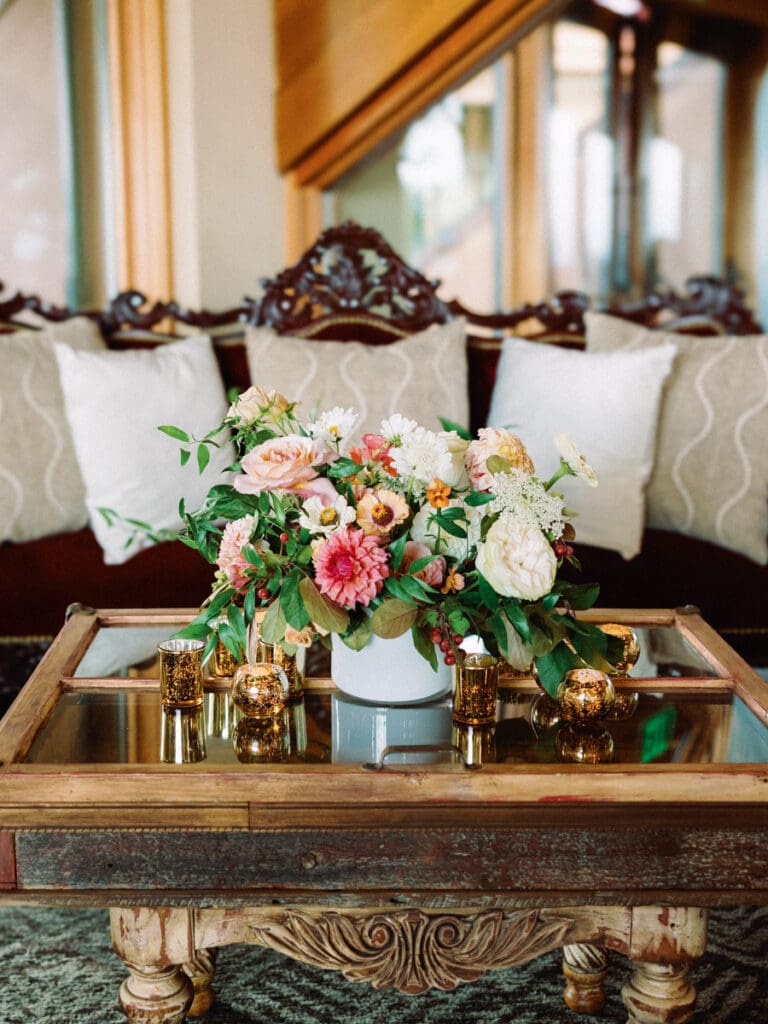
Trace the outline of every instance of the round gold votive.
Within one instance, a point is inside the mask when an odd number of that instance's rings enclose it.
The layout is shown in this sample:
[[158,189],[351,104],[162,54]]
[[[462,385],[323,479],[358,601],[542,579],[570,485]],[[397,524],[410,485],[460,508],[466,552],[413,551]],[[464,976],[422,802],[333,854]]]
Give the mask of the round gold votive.
[[610,733],[598,725],[590,724],[565,724],[559,729],[555,739],[555,750],[559,759],[564,762],[584,764],[597,764],[611,762],[614,754],[614,742]]
[[282,713],[288,694],[288,680],[283,670],[276,664],[260,662],[241,665],[236,669],[231,686],[231,694],[233,702],[243,715],[252,718],[268,718]]
[[532,699],[530,710],[530,718],[531,724],[538,735],[557,724],[561,721],[561,710],[559,702],[552,697],[546,692],[541,692]]
[[233,749],[240,763],[260,763],[279,762],[285,759],[288,752],[290,739],[284,715],[279,714],[269,718],[242,717],[236,724],[233,737]]
[[615,689],[611,680],[606,674],[596,669],[584,667],[570,670],[566,673],[557,690],[557,696],[563,720],[571,722],[585,722],[598,720],[605,717],[615,702]]
[[160,658],[160,691],[162,704],[171,707],[192,707],[201,705],[203,701],[203,676],[202,659],[205,643],[201,640],[173,638],[162,642],[157,647]]
[[621,641],[623,650],[620,660],[614,666],[613,676],[627,676],[638,660],[640,653],[640,644],[636,632],[630,626],[616,623],[605,623],[600,626],[602,632]]
[[629,719],[633,716],[638,706],[640,697],[639,692],[631,690],[621,689],[615,686],[615,698],[614,703],[610,711],[605,716],[607,720],[616,721]]

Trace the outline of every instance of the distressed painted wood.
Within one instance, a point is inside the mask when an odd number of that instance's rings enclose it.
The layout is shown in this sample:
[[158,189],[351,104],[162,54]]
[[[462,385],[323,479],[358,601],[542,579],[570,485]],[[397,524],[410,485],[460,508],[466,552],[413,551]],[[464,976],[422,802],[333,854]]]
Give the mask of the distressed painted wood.
[[16,882],[16,873],[15,852],[14,833],[5,831],[7,832],[0,832],[0,890],[15,888]]
[[207,892],[223,889],[257,890],[270,888],[327,890],[426,889],[453,892],[465,890],[521,891],[554,889],[587,894],[597,889],[631,893],[661,889],[682,893],[705,889],[739,891],[758,901],[768,900],[765,869],[768,828],[740,833],[703,827],[691,830],[650,828],[574,829],[564,823],[561,829],[424,829],[417,831],[394,829],[311,829],[261,832],[65,831],[18,831],[17,836],[17,872],[19,889],[69,888],[94,890],[122,888],[137,891],[191,889]]

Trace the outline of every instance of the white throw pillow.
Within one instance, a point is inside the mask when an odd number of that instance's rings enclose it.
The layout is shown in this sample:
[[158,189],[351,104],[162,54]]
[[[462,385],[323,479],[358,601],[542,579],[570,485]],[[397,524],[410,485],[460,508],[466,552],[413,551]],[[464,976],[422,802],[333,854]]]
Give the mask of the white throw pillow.
[[656,464],[647,491],[648,525],[697,537],[740,552],[761,565],[768,561],[768,335],[699,337],[651,330],[605,314],[586,314],[587,349],[600,353],[635,354],[674,342],[679,352],[661,408]]
[[382,420],[395,413],[400,413],[431,429],[440,429],[439,416],[464,425],[468,424],[469,410],[465,319],[459,318],[388,344],[370,345],[354,341],[331,341],[279,335],[270,328],[246,326],[246,349],[251,382],[267,389],[276,389],[289,399],[300,403],[300,414],[303,418],[337,406],[354,408],[360,415],[356,433],[378,432]]
[[0,541],[25,541],[52,534],[79,529],[86,524],[88,517],[85,502],[85,493],[65,412],[54,348],[55,342],[79,350],[99,351],[106,347],[95,324],[87,318],[78,317],[40,330],[26,330],[0,335],[0,470]]
[[640,551],[644,526],[644,491],[653,467],[657,421],[662,389],[675,357],[675,346],[670,344],[647,352],[596,355],[518,339],[504,340],[489,415],[489,426],[507,426],[520,436],[534,461],[537,476],[546,481],[559,466],[559,455],[553,440],[555,433],[566,432],[598,474],[599,485],[594,489],[577,479],[565,477],[555,487],[565,495],[568,507],[578,514],[574,521],[578,542],[615,550],[628,560]]
[[183,497],[189,510],[199,507],[212,484],[222,482],[221,471],[234,460],[231,448],[215,450],[205,474],[198,474],[194,456],[186,467],[180,465],[179,444],[158,430],[158,425],[174,425],[199,438],[224,418],[229,406],[210,339],[203,335],[150,350],[112,351],[100,353],[74,352],[57,344],[56,350],[66,408],[85,489],[90,522],[108,564],[121,564],[151,542],[141,535],[128,547],[124,546],[132,531],[122,524],[108,525],[98,510],[103,507],[116,511],[121,517],[138,519],[156,528],[177,529],[181,524],[178,514],[179,499]]

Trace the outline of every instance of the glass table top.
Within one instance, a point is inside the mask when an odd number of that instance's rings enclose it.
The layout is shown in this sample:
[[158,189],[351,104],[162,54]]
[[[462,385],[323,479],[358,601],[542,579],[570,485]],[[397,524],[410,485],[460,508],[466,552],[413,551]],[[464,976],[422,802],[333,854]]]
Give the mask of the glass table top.
[[636,692],[623,686],[620,717],[587,727],[558,721],[557,706],[546,694],[527,688],[500,690],[495,727],[464,727],[452,722],[450,698],[415,706],[375,706],[353,700],[331,689],[311,690],[276,717],[264,720],[247,718],[234,707],[226,688],[206,692],[201,708],[166,710],[156,689],[64,692],[26,754],[25,763],[205,764],[219,766],[253,763],[318,764],[386,765],[452,762],[470,764],[705,764],[760,763],[768,761],[768,731],[729,690]]

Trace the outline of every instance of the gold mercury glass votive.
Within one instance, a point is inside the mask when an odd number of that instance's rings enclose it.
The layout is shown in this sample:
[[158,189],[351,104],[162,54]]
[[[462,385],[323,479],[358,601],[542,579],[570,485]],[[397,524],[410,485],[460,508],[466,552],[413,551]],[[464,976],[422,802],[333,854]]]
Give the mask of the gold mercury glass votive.
[[598,764],[612,761],[614,753],[614,741],[609,732],[597,724],[566,724],[559,729],[555,739],[555,751],[560,761],[582,764]]
[[[614,668],[613,678],[627,678],[640,656],[640,644],[635,630],[628,625],[613,623],[605,623],[600,626],[601,631],[622,641],[623,649],[621,658]],[[621,720],[631,718],[639,703],[639,692],[616,687],[614,705],[605,717],[611,720]]]
[[284,713],[268,718],[242,717],[236,724],[233,737],[233,749],[238,760],[242,763],[264,763],[285,761],[290,751],[290,735]]
[[563,720],[571,722],[585,722],[598,720],[607,716],[615,701],[615,689],[611,680],[605,673],[596,669],[584,667],[573,669],[567,672],[558,687],[557,696]]
[[160,691],[162,704],[171,707],[193,707],[201,705],[203,701],[203,675],[202,658],[205,645],[202,640],[182,639],[170,639],[160,643],[157,648],[160,656]]
[[257,609],[249,629],[248,660],[254,663],[275,663],[284,671],[288,681],[288,699],[293,700],[303,696],[306,655],[306,648],[299,646],[294,654],[290,654],[278,643],[273,644],[265,642],[261,635],[261,627],[267,609]]
[[164,763],[179,764],[198,763],[206,758],[206,734],[204,709],[200,706],[186,707],[173,707],[161,706],[160,761]]
[[247,717],[260,719],[272,717],[281,714],[288,696],[288,681],[284,671],[278,665],[262,662],[260,663],[247,663],[238,667],[233,678],[231,689],[232,701],[241,713]]
[[452,716],[454,720],[467,725],[487,725],[495,722],[499,666],[499,660],[490,654],[466,653],[455,671]]

